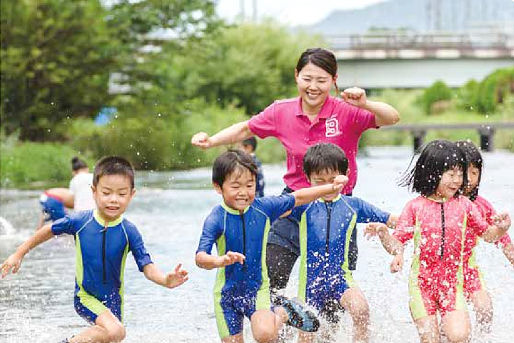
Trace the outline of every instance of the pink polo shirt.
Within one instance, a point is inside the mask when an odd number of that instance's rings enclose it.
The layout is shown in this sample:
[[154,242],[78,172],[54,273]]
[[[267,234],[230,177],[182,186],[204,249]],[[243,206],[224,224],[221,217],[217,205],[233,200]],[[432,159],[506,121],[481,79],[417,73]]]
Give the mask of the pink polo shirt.
[[356,183],[357,177],[357,171],[356,158],[359,139],[365,130],[376,127],[375,117],[373,113],[349,104],[340,99],[329,96],[323,105],[320,112],[312,123],[307,116],[303,114],[300,97],[284,100],[276,101],[260,113],[249,120],[249,127],[251,132],[261,138],[272,136],[277,138],[286,149],[287,159],[287,171],[283,178],[286,185],[295,190],[311,186],[303,172],[303,158],[308,148],[318,143],[332,143],[342,148],[348,158],[349,168],[347,175],[350,180],[343,190],[345,194],[351,193]]

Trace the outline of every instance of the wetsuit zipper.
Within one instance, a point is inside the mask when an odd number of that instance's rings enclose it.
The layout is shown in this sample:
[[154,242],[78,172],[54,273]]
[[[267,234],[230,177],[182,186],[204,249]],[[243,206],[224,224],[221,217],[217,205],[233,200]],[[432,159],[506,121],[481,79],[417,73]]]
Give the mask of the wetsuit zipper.
[[332,206],[329,206],[327,202],[325,202],[325,204],[327,212],[327,224],[326,243],[326,256],[328,262],[329,250],[330,230],[330,226],[331,212]]
[[105,258],[106,252],[105,254],[106,244],[106,240],[107,222],[106,224],[103,231],[102,244],[102,256],[103,274],[103,282],[105,285],[106,281],[106,271],[105,262]]
[[445,235],[445,220],[444,207],[444,203],[441,203],[441,219],[442,231],[441,240],[440,253],[440,257],[442,260],[444,253]]
[[[242,252],[245,257],[246,257],[246,231],[245,224],[244,215],[242,212],[240,215],[242,222],[243,240],[243,252]],[[246,263],[243,264],[243,269],[246,269]]]

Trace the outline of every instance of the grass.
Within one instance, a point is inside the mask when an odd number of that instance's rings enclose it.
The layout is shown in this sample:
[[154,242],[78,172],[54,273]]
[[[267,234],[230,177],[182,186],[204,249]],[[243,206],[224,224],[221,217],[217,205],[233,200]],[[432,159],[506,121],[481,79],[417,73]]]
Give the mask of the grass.
[[[458,99],[453,99],[448,109],[440,113],[436,114],[427,115],[424,111],[421,104],[418,100],[424,90],[386,90],[379,95],[373,98],[373,100],[383,101],[393,106],[399,111],[401,119],[401,124],[426,123],[442,124],[455,123],[490,122],[499,122],[514,121],[514,99],[511,97],[494,113],[486,115],[473,111],[468,111],[458,107]],[[406,145],[412,145],[413,138],[409,132],[378,130],[370,130],[364,133],[361,142],[361,146]],[[477,130],[429,130],[425,139],[426,142],[436,139],[460,140],[465,139],[471,139],[475,144],[479,145],[479,135]],[[497,131],[494,137],[494,148],[507,149],[514,152],[514,130],[505,129]]]

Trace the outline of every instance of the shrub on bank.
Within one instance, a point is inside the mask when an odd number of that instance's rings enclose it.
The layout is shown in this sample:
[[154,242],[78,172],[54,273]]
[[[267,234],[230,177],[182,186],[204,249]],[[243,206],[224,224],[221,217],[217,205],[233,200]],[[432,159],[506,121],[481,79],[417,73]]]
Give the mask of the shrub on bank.
[[76,155],[76,151],[68,145],[49,143],[40,143],[24,142],[26,143],[8,144],[2,144],[0,150],[0,187],[5,188],[45,188],[50,186],[48,185],[67,187],[68,183],[71,178],[71,158]]

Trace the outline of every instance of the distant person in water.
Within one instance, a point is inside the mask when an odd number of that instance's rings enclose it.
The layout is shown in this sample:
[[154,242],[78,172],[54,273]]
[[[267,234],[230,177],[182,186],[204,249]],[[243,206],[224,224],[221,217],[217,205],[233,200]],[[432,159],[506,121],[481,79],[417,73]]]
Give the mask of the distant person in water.
[[95,203],[92,192],[93,174],[89,172],[89,167],[85,162],[77,157],[73,157],[71,161],[73,178],[70,180],[69,189],[73,197],[73,209],[76,211],[90,210],[95,208]]
[[65,208],[73,208],[73,196],[69,189],[63,188],[52,188],[44,191],[44,193],[40,196],[39,200],[42,210],[37,227],[39,230],[47,222],[51,221],[52,222],[56,221],[62,218],[67,214]]
[[251,137],[246,139],[241,142],[241,149],[251,156],[253,160],[257,167],[256,186],[256,197],[258,198],[264,196],[264,190],[265,184],[263,172],[262,165],[261,161],[257,157],[255,152],[257,145],[257,141],[255,137]]
[[68,343],[96,343],[119,342],[125,338],[125,328],[123,324],[124,267],[127,254],[131,252],[140,271],[144,273],[145,277],[157,284],[167,288],[173,288],[181,285],[188,279],[186,271],[178,263],[173,272],[165,274],[156,267],[146,249],[140,233],[134,224],[122,217],[135,193],[134,184],[134,168],[125,158],[110,156],[100,160],[95,167],[93,182],[93,193],[96,204],[96,210],[82,211],[67,215],[51,224],[45,225],[32,236],[17,248],[16,252],[9,256],[0,266],[0,271],[3,279],[10,272],[15,273],[19,270],[24,256],[32,249],[56,235],[66,234],[74,236],[76,248],[76,270],[74,303],[76,312],[92,325],[78,334],[64,341]]

